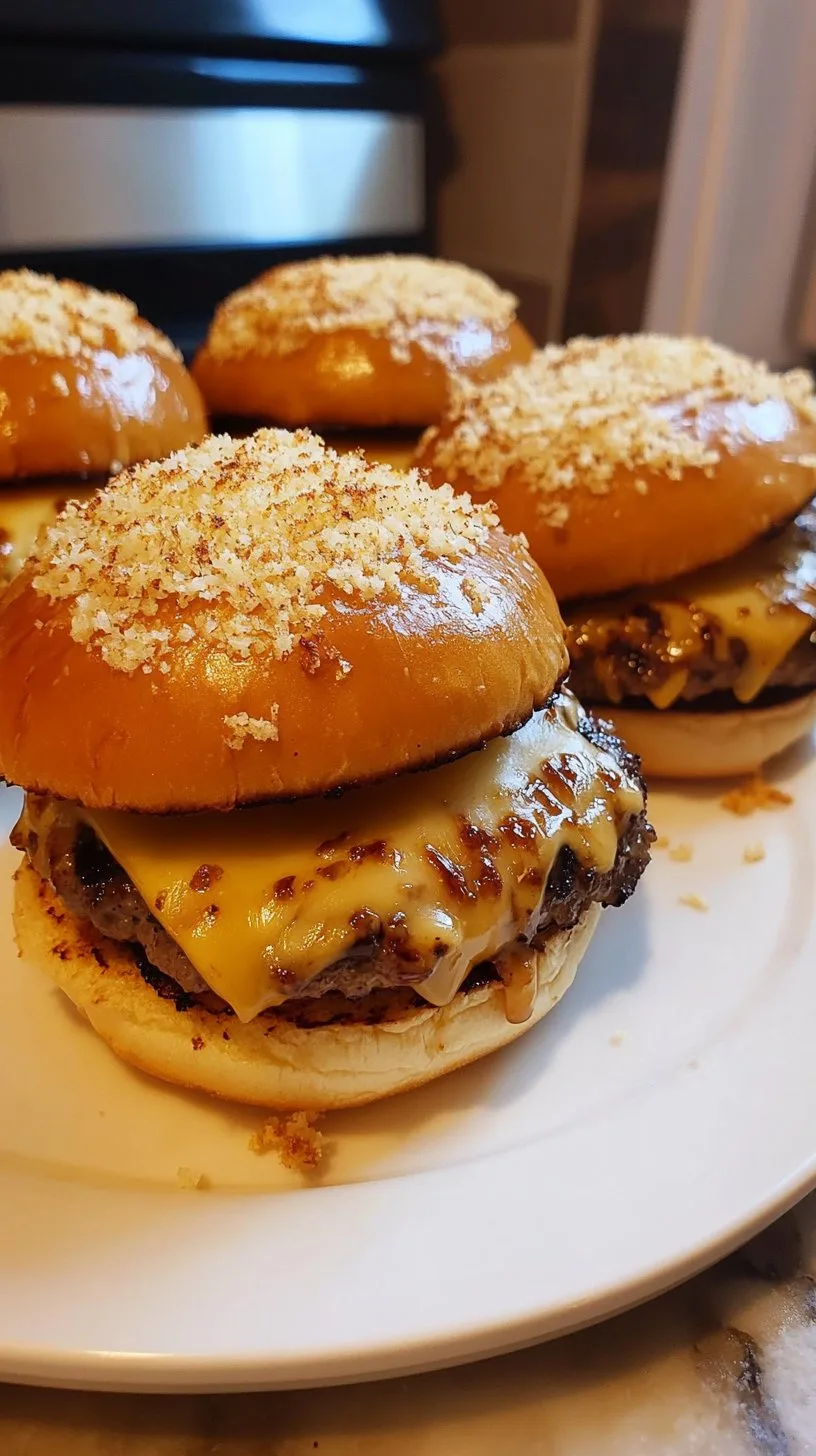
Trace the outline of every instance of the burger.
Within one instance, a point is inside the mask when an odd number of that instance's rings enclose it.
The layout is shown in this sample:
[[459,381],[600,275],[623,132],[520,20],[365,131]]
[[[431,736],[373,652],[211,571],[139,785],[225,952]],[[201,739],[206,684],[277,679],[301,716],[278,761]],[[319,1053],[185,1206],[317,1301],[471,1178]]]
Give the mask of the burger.
[[515,316],[517,300],[480,273],[458,264],[422,257],[385,255],[362,257],[325,257],[273,268],[222,302],[192,368],[212,413],[234,433],[246,433],[260,423],[311,427],[329,435],[338,450],[363,447],[371,457],[402,466],[409,464],[419,432],[443,414],[454,379],[492,379],[514,363],[529,358],[533,342]]
[[137,461],[159,457],[201,440],[205,432],[205,416],[199,392],[170,341],[139,316],[131,300],[71,282],[23,270],[0,272],[0,581],[13,575],[30,549],[42,522],[50,520],[65,498],[88,495],[113,473]]
[[264,430],[239,443],[224,436],[126,472],[88,503],[69,506],[0,600],[0,772],[27,792],[13,842],[25,857],[16,879],[15,932],[25,961],[44,965],[102,1038],[124,1059],[162,1079],[248,1103],[292,1110],[352,1106],[419,1085],[510,1042],[546,1014],[569,986],[604,905],[620,905],[636,887],[652,842],[637,763],[561,684],[568,663],[558,612],[549,587],[519,540],[505,536],[491,512],[407,472],[334,453],[307,431]]
[[545,350],[495,383],[462,395],[445,421],[425,434],[417,455],[435,479],[492,500],[506,530],[524,532],[564,611],[573,689],[583,702],[601,711],[641,757],[646,774],[699,777],[751,772],[810,730],[816,713],[816,415],[813,381],[804,370],[781,374],[705,339],[642,335],[595,339],[577,338]]

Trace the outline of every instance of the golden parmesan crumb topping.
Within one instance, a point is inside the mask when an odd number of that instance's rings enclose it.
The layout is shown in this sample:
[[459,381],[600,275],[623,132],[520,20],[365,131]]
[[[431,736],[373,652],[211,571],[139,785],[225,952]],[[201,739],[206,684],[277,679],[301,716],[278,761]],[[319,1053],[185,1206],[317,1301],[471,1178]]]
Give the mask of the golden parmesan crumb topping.
[[285,355],[303,347],[314,335],[344,329],[360,329],[388,339],[393,357],[407,363],[412,343],[432,354],[439,353],[438,331],[470,323],[492,330],[507,329],[514,317],[517,300],[480,273],[455,263],[416,256],[383,255],[370,257],[327,257],[273,268],[225,300],[217,311],[207,340],[212,356],[223,359],[252,353]]
[[709,907],[708,902],[700,896],[694,893],[688,893],[678,897],[678,903],[686,907],[702,913],[708,912]]
[[[742,400],[755,405],[770,399],[784,400],[816,423],[816,400],[810,375],[802,369],[781,374],[705,339],[644,334],[593,339],[581,337],[538,351],[529,362],[482,387],[462,385],[452,425],[432,428],[423,437],[423,461],[448,472],[466,472],[479,490],[493,491],[513,468],[539,490],[539,512],[554,527],[567,523],[570,491],[577,486],[605,494],[617,469],[656,471],[676,480],[691,466],[711,472],[720,460],[721,448],[684,425],[665,404],[682,399],[689,419],[713,401]],[[638,478],[636,488],[646,494],[647,482]]]
[[226,731],[225,740],[230,748],[236,751],[243,747],[247,740],[262,742],[277,740],[279,735],[278,728],[278,707],[274,705],[268,718],[253,717],[245,712],[225,716],[224,723]]
[[0,271],[0,354],[32,353],[55,358],[73,358],[92,350],[106,350],[119,355],[147,350],[177,359],[181,357],[168,338],[139,316],[135,303],[120,295],[103,292],[70,280],[58,280],[50,275],[41,275],[24,269]]
[[282,1165],[286,1168],[304,1175],[314,1173],[323,1160],[326,1152],[326,1137],[319,1127],[320,1114],[300,1111],[268,1118],[251,1136],[248,1145],[251,1152],[261,1155],[271,1151],[276,1153]]
[[180,1188],[187,1191],[205,1191],[211,1187],[210,1179],[207,1174],[183,1165],[177,1168],[177,1183]]
[[793,797],[785,791],[767,783],[759,773],[728,792],[721,800],[722,808],[739,817],[746,817],[759,810],[774,810],[786,807],[793,803]]
[[[169,673],[169,657],[200,639],[236,660],[259,654],[286,657],[300,638],[310,639],[326,612],[327,591],[361,601],[394,598],[407,588],[436,591],[435,565],[473,556],[497,522],[496,515],[445,486],[434,491],[419,472],[366,463],[361,454],[338,455],[310,432],[267,429],[241,441],[214,435],[199,446],[125,471],[88,501],[70,503],[55,524],[45,532],[33,556],[33,587],[40,596],[70,604],[70,630],[75,642],[94,646],[110,666],[118,670]],[[275,732],[275,709],[268,720],[225,723],[225,733],[241,740]]]

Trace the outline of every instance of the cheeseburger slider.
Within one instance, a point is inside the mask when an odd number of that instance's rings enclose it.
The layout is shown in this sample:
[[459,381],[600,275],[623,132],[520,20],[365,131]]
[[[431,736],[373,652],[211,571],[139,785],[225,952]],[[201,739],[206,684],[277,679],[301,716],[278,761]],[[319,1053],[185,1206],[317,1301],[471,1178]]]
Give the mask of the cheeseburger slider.
[[200,394],[170,340],[140,317],[132,301],[73,282],[22,270],[0,272],[0,579],[11,576],[30,549],[41,523],[50,519],[67,497],[85,496],[120,469],[142,459],[159,458],[183,446],[200,441],[205,431],[205,417]]
[[533,344],[515,316],[517,300],[480,273],[459,264],[421,257],[385,255],[370,257],[326,257],[274,268],[223,301],[192,368],[213,414],[226,419],[234,433],[245,433],[259,423],[278,423],[339,433],[334,443],[338,449],[364,447],[369,455],[399,465],[409,464],[418,431],[437,420],[444,412],[453,380],[490,379],[531,355]]
[[26,855],[17,877],[15,921],[22,955],[46,967],[118,1055],[161,1078],[248,1103],[296,1109],[354,1105],[420,1084],[509,1042],[546,1013],[568,987],[604,904],[620,904],[631,894],[647,860],[651,837],[637,763],[560,685],[568,662],[558,612],[547,584],[519,541],[505,536],[491,512],[409,473],[336,454],[310,433],[266,430],[239,443],[224,437],[124,473],[89,503],[69,506],[0,600],[0,772],[27,792],[13,841]]
[[816,714],[816,511],[810,502],[816,488],[816,400],[811,377],[802,370],[780,375],[707,340],[644,335],[593,340],[582,338],[547,348],[497,382],[471,394],[421,442],[417,458],[437,480],[491,499],[507,531],[524,531],[565,612],[573,691],[615,723],[649,773],[698,777],[753,771],[808,730]]

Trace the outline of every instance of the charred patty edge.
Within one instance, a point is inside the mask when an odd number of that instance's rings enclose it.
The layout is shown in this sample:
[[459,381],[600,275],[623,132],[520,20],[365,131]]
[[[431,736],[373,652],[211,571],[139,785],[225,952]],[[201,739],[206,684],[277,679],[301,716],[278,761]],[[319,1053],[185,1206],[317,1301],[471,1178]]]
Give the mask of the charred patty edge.
[[[671,640],[658,614],[643,607],[622,618],[620,634],[610,636],[600,650],[582,645],[579,623],[567,623],[567,638],[571,661],[569,685],[573,692],[592,708],[645,706],[653,707],[646,695],[659,690],[681,669],[690,675],[671,708],[681,703],[685,709],[701,699],[727,695],[733,708],[746,708],[770,691],[780,691],[792,696],[816,688],[816,629],[806,632],[770,674],[762,690],[747,703],[739,701],[732,691],[749,653],[740,638],[723,638],[710,620],[697,623],[702,647],[690,660],[670,656]],[[608,682],[614,683],[617,696],[610,695]]]
[[[182,950],[154,916],[132,882],[89,825],[81,821],[70,830],[50,835],[48,844],[25,821],[25,813],[12,835],[12,842],[26,854],[36,871],[50,882],[69,910],[108,938],[133,946],[138,967],[157,989],[169,981],[172,997],[191,997],[216,1010],[225,1004],[211,991]],[[571,929],[591,904],[618,905],[630,897],[647,863],[654,834],[646,818],[645,791],[637,758],[622,745],[611,726],[580,709],[578,730],[595,746],[608,752],[641,789],[645,806],[621,826],[614,866],[605,873],[583,866],[567,846],[561,849],[550,871],[535,932],[529,943],[538,949],[550,931]],[[427,967],[418,968],[414,962],[402,959],[385,925],[361,938],[353,951],[321,972],[282,1004],[299,1003],[337,994],[354,1001],[377,991],[409,991],[428,976]],[[498,974],[488,961],[483,976]]]

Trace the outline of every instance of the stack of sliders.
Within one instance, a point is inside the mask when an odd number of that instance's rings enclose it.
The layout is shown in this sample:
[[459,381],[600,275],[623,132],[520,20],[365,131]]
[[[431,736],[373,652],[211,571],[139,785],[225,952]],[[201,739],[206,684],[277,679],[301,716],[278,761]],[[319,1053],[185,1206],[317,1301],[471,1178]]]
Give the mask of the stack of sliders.
[[649,774],[700,777],[749,772],[808,732],[816,716],[816,403],[811,376],[803,370],[780,374],[704,339],[645,336],[581,339],[543,350],[503,379],[462,396],[447,418],[421,441],[417,461],[431,469],[432,478],[492,500],[506,530],[523,531],[564,609],[574,692],[614,722]]
[[11,576],[26,556],[42,523],[52,518],[66,498],[88,495],[113,473],[137,461],[160,458],[178,448],[201,441],[205,432],[205,415],[200,395],[170,340],[140,317],[131,300],[71,282],[22,270],[0,272],[0,581]]
[[248,1103],[298,1109],[350,1106],[427,1082],[512,1040],[544,1016],[569,986],[603,906],[627,900],[648,860],[651,835],[637,763],[561,684],[568,664],[562,626],[550,589],[520,540],[505,535],[492,512],[408,472],[335,453],[307,431],[264,430],[240,442],[212,436],[199,447],[125,472],[89,502],[68,507],[0,599],[0,773],[27,791],[14,842],[26,857],[17,875],[15,920],[19,946],[28,963],[41,963],[119,1056],[161,1078]]
[[460,264],[414,256],[327,257],[276,267],[224,300],[192,367],[213,416],[234,434],[247,433],[260,424],[308,426],[329,437],[337,449],[363,447],[369,457],[404,466],[409,464],[419,431],[441,418],[455,380],[492,380],[509,367],[530,357],[534,345],[515,315],[517,300],[483,275]]

